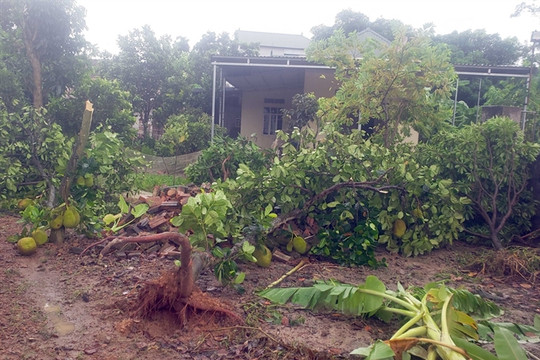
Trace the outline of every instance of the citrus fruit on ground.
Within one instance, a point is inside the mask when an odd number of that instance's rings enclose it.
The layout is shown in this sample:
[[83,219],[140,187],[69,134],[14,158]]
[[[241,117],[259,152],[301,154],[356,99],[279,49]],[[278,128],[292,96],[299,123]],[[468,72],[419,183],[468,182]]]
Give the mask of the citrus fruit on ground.
[[77,185],[81,186],[85,186],[85,178],[82,176],[78,176],[76,182]]
[[30,255],[36,252],[37,246],[36,241],[31,237],[24,237],[20,239],[19,239],[17,243],[17,248],[20,254],[26,256]]
[[39,228],[32,232],[32,239],[33,237],[35,241],[38,246],[41,245],[45,244],[48,240],[48,236],[46,232],[43,229]]
[[272,254],[268,247],[264,246],[260,246],[255,249],[252,255],[256,258],[257,262],[257,266],[258,265],[262,267],[267,267],[271,264]]

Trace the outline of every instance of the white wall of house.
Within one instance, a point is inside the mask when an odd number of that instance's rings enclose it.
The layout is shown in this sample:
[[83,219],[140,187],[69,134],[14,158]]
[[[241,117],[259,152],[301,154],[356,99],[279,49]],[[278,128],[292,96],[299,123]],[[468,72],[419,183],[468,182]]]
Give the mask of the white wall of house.
[[266,46],[261,45],[259,48],[259,56],[278,57],[288,57],[292,56],[305,57],[305,50],[303,49],[278,47]]
[[[334,95],[336,90],[336,86],[333,69],[306,69],[304,83],[304,88],[289,88],[243,92],[242,99],[242,113],[240,134],[245,137],[250,138],[252,134],[256,134],[254,141],[259,146],[263,148],[270,148],[275,139],[275,134],[263,134],[264,114],[264,106],[277,106],[288,109],[292,107],[292,97],[299,93],[308,93],[312,92],[318,97],[330,97]],[[280,105],[272,104],[265,104],[265,99],[284,99],[284,104]],[[283,129],[288,128],[285,117],[283,120]]]
[[[270,148],[275,139],[275,135],[267,135],[263,134],[264,115],[264,106],[277,106],[285,108],[291,108],[291,102],[292,98],[295,94],[303,92],[303,89],[298,88],[296,89],[280,89],[264,91],[256,91],[244,92],[242,100],[242,114],[240,134],[245,137],[250,138],[252,134],[256,134],[255,143],[262,148]],[[285,99],[284,104],[265,104],[265,99]],[[283,121],[283,128],[288,127],[285,118]]]

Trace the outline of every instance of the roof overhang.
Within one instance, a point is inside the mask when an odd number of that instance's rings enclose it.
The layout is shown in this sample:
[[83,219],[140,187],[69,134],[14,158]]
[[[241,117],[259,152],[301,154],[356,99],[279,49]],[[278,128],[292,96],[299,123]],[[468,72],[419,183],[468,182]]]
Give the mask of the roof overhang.
[[212,64],[219,67],[222,71],[225,80],[235,87],[245,91],[250,91],[266,89],[297,88],[301,89],[304,85],[304,75],[306,69],[332,69],[327,66],[310,62],[302,57],[244,57],[214,56],[212,59]]
[[530,67],[506,66],[497,66],[475,65],[454,65],[454,69],[458,75],[468,76],[485,77],[520,77],[524,78],[529,77],[530,71]]
[[[225,79],[236,88],[246,91],[251,91],[264,89],[297,88],[303,88],[304,74],[306,69],[330,70],[334,68],[324,65],[311,62],[302,57],[263,57],[253,56],[249,57],[237,56],[212,56],[212,64],[220,68]],[[530,73],[530,68],[526,67],[512,66],[461,65],[454,65],[454,69],[459,76],[485,77],[503,77],[526,78]]]

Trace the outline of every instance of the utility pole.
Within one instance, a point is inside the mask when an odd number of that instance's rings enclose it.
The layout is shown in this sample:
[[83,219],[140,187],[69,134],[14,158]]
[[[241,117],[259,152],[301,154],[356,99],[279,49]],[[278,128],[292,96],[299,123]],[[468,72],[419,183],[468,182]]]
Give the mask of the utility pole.
[[532,47],[530,65],[529,77],[527,78],[526,91],[526,95],[523,108],[522,123],[522,129],[524,132],[525,128],[527,119],[528,106],[530,98],[530,90],[533,73],[535,60],[535,49],[538,43],[540,43],[540,31],[533,31],[531,37]]

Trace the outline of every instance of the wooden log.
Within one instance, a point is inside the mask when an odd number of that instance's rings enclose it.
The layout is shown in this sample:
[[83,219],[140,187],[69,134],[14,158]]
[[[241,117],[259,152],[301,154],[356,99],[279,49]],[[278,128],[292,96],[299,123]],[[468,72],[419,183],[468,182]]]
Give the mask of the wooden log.
[[169,222],[169,218],[167,218],[163,215],[165,214],[160,214],[151,219],[150,220],[148,226],[153,230],[159,227],[164,224],[168,224]]

